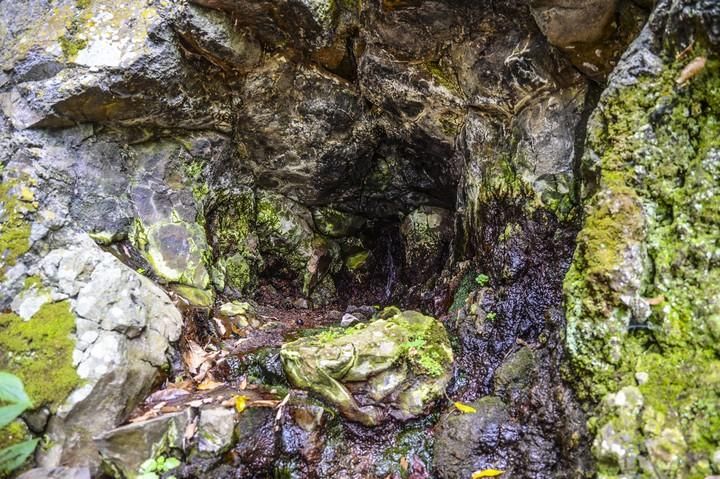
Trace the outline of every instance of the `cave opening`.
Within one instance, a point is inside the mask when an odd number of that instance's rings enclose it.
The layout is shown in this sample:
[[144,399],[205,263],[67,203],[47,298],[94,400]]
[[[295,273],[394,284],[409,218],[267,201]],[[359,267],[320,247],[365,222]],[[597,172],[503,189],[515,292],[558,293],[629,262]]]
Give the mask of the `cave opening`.
[[450,165],[453,151],[426,138],[413,143],[385,136],[372,151],[356,158],[323,158],[307,181],[286,187],[290,180],[255,174],[250,188],[244,177],[222,172],[207,206],[205,228],[211,250],[210,258],[215,290],[231,299],[247,298],[248,294],[259,303],[281,304],[290,308],[343,308],[347,305],[394,305],[432,310],[432,290],[449,257],[454,237],[455,209],[459,175]]

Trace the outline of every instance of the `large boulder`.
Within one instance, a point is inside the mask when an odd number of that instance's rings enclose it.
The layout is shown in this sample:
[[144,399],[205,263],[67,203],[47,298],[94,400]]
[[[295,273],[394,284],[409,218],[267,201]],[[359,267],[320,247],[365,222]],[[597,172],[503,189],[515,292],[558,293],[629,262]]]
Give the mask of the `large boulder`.
[[50,412],[48,424],[35,425],[36,432],[44,431],[51,443],[40,452],[39,463],[48,467],[69,463],[96,468],[100,460],[91,438],[107,429],[114,427],[126,419],[128,413],[148,391],[166,364],[171,342],[179,338],[182,318],[163,291],[148,280],[130,269],[109,253],[102,252],[88,236],[76,236],[75,245],[51,250],[40,263],[29,268],[25,288],[12,301],[12,313],[4,314],[0,325],[0,342],[3,346],[2,367],[18,374],[23,380],[36,408],[45,409]]
[[294,386],[312,391],[335,406],[346,418],[371,426],[376,425],[392,416],[403,420],[419,416],[426,411],[436,398],[441,397],[450,379],[453,357],[446,331],[441,323],[433,318],[411,311],[401,312],[395,308],[387,308],[382,315],[386,319],[377,319],[367,324],[362,323],[345,330],[331,330],[284,344],[280,353],[285,372]]

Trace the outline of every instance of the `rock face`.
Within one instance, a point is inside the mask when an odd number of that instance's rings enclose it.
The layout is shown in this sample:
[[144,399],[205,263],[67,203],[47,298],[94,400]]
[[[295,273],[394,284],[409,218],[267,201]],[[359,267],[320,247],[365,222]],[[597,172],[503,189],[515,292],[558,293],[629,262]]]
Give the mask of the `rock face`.
[[336,406],[343,415],[352,420],[372,426],[385,420],[387,414],[380,405],[387,407],[391,416],[401,419],[409,419],[423,413],[433,401],[442,395],[451,375],[453,356],[444,326],[436,320],[413,311],[400,312],[389,309],[380,314],[385,318],[339,331],[328,331],[283,345],[280,354],[284,369],[290,381],[297,387],[311,390]]
[[[22,419],[33,433],[51,440],[36,454],[40,466],[98,469],[98,444],[115,474],[133,475],[176,418],[165,418],[146,429],[121,425],[167,367],[184,320],[169,298],[183,304],[187,330],[222,349],[237,332],[251,334],[237,347],[265,340],[268,354],[236,352],[222,364],[241,382],[254,377],[251,369],[272,371],[272,388],[303,387],[339,410],[343,418],[330,419],[314,401],[244,415],[212,407],[199,413],[205,441],[174,447],[186,462],[176,477],[385,477],[400,474],[467,477],[476,469],[498,467],[520,477],[579,477],[593,474],[588,459],[592,449],[600,476],[700,477],[719,473],[717,269],[718,60],[720,8],[711,0],[530,0],[466,2],[423,0],[356,2],[313,0],[129,0],[27,0],[0,3],[0,366],[21,375],[37,407]],[[396,310],[365,324],[376,308],[347,310],[352,326],[286,341],[274,326],[301,326],[319,305],[333,307],[336,324],[346,305],[400,305],[435,315]],[[476,405],[477,415],[448,414],[443,395]],[[590,417],[589,435],[569,385],[573,386]],[[124,435],[143,439],[144,447],[129,453]],[[559,375],[566,340],[569,383]],[[562,279],[570,266],[564,285],[568,328],[564,334]],[[654,7],[652,20],[619,61]],[[427,432],[438,422],[437,440]]]
[[659,2],[653,17],[615,71],[588,128],[588,149],[583,161],[586,216],[573,263],[565,281],[567,308],[567,346],[577,391],[591,406],[591,433],[595,435],[593,450],[601,476],[632,476],[703,477],[717,473],[718,429],[719,378],[716,276],[720,270],[715,256],[718,205],[717,174],[720,146],[717,135],[720,75],[717,57],[719,51],[720,6],[711,2]]

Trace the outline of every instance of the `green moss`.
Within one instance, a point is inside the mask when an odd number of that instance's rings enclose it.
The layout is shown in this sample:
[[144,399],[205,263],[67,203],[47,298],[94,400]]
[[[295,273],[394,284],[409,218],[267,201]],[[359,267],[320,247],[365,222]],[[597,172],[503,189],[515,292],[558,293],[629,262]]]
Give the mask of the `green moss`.
[[361,251],[346,257],[345,264],[350,271],[355,271],[362,267],[366,263],[369,256],[369,251]]
[[64,56],[67,60],[73,60],[81,50],[83,50],[88,44],[87,39],[82,36],[82,31],[89,21],[91,17],[91,12],[89,8],[93,0],[76,0],[76,11],[74,16],[66,25],[64,34],[58,38],[59,43]]
[[454,94],[462,96],[462,91],[454,74],[448,72],[441,66],[439,62],[428,62],[423,65],[430,74],[434,81]]
[[225,263],[225,278],[226,284],[240,291],[246,290],[252,283],[254,278],[253,277],[250,265],[246,259],[241,255],[237,254],[228,259]]
[[274,203],[268,197],[263,197],[258,201],[257,208],[257,222],[258,226],[266,228],[270,230],[278,230],[280,227],[280,219]]
[[456,312],[462,308],[471,292],[477,287],[474,278],[476,277],[476,273],[471,271],[466,273],[463,277],[454,295],[453,302],[449,309],[450,314]]
[[48,405],[55,408],[62,403],[73,389],[81,383],[72,363],[72,355],[74,348],[74,340],[72,336],[75,328],[75,318],[71,311],[67,301],[44,304],[28,322],[13,313],[0,314],[0,369],[5,369],[20,377],[30,398],[35,406]]
[[403,345],[410,363],[418,374],[426,374],[433,377],[439,377],[444,374],[447,364],[453,361],[447,333],[442,325],[436,321],[425,323],[428,327],[407,321],[403,314],[399,314],[390,319],[402,326],[408,333],[408,341]]
[[24,441],[32,438],[29,430],[24,421],[17,419],[3,428],[0,428],[0,450],[13,445],[18,444]]
[[[607,394],[637,383],[644,399],[644,411],[632,431],[632,445],[659,473],[669,477],[703,477],[710,473],[711,455],[720,448],[720,361],[720,345],[713,321],[720,312],[720,266],[717,259],[717,233],[720,229],[720,78],[720,60],[710,57],[703,72],[681,87],[675,81],[688,59],[672,63],[658,76],[644,78],[607,96],[590,124],[587,149],[596,155],[585,159],[591,165],[599,163],[599,188],[588,204],[587,214],[573,262],[565,280],[567,315],[567,348],[570,356],[571,376],[580,396],[591,407]],[[651,474],[638,465],[600,464],[600,474]],[[595,409],[590,431],[597,433],[605,424],[618,424],[609,411]],[[707,53],[697,49],[693,56]]]
[[18,258],[30,250],[30,234],[31,226],[28,215],[37,209],[37,204],[34,200],[34,195],[26,184],[30,180],[7,179],[0,184],[0,280],[4,280],[6,271],[15,265]]

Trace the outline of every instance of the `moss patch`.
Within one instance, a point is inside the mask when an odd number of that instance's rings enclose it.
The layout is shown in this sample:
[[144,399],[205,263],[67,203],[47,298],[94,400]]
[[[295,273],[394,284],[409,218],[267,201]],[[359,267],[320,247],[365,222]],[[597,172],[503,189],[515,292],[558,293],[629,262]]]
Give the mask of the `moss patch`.
[[27,252],[30,248],[30,236],[31,226],[27,216],[37,209],[37,204],[34,200],[33,192],[25,183],[16,179],[7,179],[0,184],[0,280],[4,280],[6,271],[16,264],[18,258]]
[[25,388],[35,407],[46,405],[56,407],[62,403],[72,391],[80,384],[80,380],[72,364],[72,353],[74,349],[74,340],[72,336],[75,328],[75,318],[71,311],[67,301],[44,304],[37,313],[28,321],[24,321],[18,315],[11,313],[0,314],[0,369],[7,370],[20,377],[24,384]]
[[18,444],[26,440],[31,439],[31,434],[24,421],[17,419],[3,428],[0,428],[0,450],[13,445]]
[[682,87],[676,81],[682,69],[693,57],[708,54],[697,48],[689,59],[675,60],[657,77],[644,78],[607,96],[589,126],[588,150],[595,154],[585,158],[589,168],[596,167],[599,183],[596,193],[589,202],[585,221],[571,269],[565,279],[568,327],[567,341],[572,377],[580,396],[591,406],[624,387],[639,387],[643,404],[632,421],[621,420],[614,408],[592,409],[591,430],[608,441],[610,424],[638,457],[631,460],[603,456],[598,466],[600,475],[662,475],[666,477],[699,477],[720,472],[711,459],[720,446],[720,333],[717,326],[720,315],[720,183],[720,59],[709,57],[704,70]]

